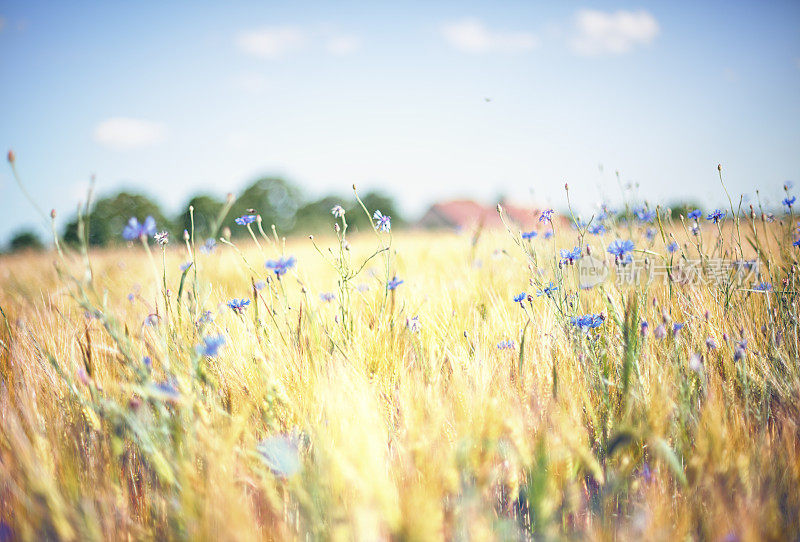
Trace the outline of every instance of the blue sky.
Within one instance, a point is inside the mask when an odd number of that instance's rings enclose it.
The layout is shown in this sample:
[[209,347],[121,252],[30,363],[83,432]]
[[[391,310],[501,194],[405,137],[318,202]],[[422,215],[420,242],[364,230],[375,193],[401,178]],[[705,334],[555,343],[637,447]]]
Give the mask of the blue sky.
[[[800,181],[800,2],[623,2],[257,3],[11,2],[0,2],[0,101],[3,105],[0,144],[15,149],[19,171],[42,209],[56,208],[61,219],[71,216],[95,173],[100,194],[131,187],[157,197],[168,211],[176,211],[193,192],[236,193],[260,174],[279,174],[301,185],[311,197],[335,191],[347,196],[353,182],[363,189],[381,188],[394,194],[408,213],[419,213],[433,200],[464,195],[491,201],[500,193],[524,203],[563,206],[563,183],[568,180],[576,205],[587,211],[604,197],[617,202],[619,191],[613,172],[619,170],[624,181],[639,182],[642,197],[662,201],[691,197],[709,206],[723,201],[715,164],[722,162],[731,192],[753,194],[755,189],[776,204],[784,180]],[[17,228],[40,225],[6,167],[0,172],[0,241]]]

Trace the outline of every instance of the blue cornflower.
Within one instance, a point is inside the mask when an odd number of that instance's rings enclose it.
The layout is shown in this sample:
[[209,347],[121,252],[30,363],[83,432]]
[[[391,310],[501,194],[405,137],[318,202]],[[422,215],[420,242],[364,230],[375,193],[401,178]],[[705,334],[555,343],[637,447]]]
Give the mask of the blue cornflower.
[[757,284],[753,285],[752,289],[756,291],[766,292],[772,290],[772,285],[768,283],[762,282]]
[[784,198],[782,202],[784,206],[786,206],[790,211],[796,201],[796,196],[788,197]]
[[400,285],[404,282],[404,280],[400,280],[395,276],[388,282],[387,287],[388,290],[394,290]]
[[585,331],[592,328],[596,328],[602,325],[605,319],[605,317],[601,314],[587,314],[585,315],[579,316],[571,318],[571,323],[575,326],[580,328]]
[[699,209],[695,209],[687,214],[687,217],[694,220],[698,220],[702,217],[702,213]]
[[296,263],[296,260],[294,256],[287,258],[283,256],[276,260],[269,260],[264,264],[268,269],[272,269],[277,276],[280,277],[288,272],[288,270],[294,267]]
[[596,235],[600,235],[606,232],[606,227],[602,224],[596,224],[594,225],[589,226],[588,231],[591,234]]
[[514,349],[515,347],[515,341],[511,339],[507,340],[504,340],[499,342],[497,346],[498,349]]
[[258,215],[254,215],[243,215],[235,219],[235,223],[239,225],[244,226],[248,225],[256,221]]
[[153,389],[162,399],[170,402],[174,402],[180,399],[180,393],[173,378],[172,380],[165,380],[158,382],[153,385]]
[[800,247],[800,239],[793,241],[793,246],[798,247]]
[[680,331],[685,325],[684,323],[677,323],[677,322],[673,324],[673,335],[677,335]]
[[673,241],[667,247],[667,251],[671,253],[673,253],[679,250],[679,245],[677,242]]
[[380,231],[385,232],[389,232],[391,229],[391,217],[387,215],[383,215],[379,210],[376,210],[373,215],[373,219],[375,220],[375,227]]
[[656,234],[656,230],[652,228],[647,228],[645,235],[648,240],[652,240],[655,236]]
[[522,233],[522,238],[525,239],[531,239],[537,236],[538,235],[536,231],[532,229],[532,231]]
[[642,206],[641,208],[634,210],[635,215],[639,218],[640,221],[645,222],[653,222],[657,212],[648,209]]
[[218,354],[220,349],[226,342],[224,337],[220,334],[215,336],[210,335],[203,338],[203,343],[197,347],[197,351],[202,355],[208,357],[216,357]]
[[623,259],[626,255],[634,250],[634,245],[631,240],[627,240],[623,241],[618,239],[608,245],[607,252],[614,255],[616,259]]
[[550,239],[553,235],[553,231],[551,230],[547,231],[543,234],[544,239]]
[[289,477],[298,472],[301,468],[301,463],[298,446],[297,439],[287,435],[275,435],[265,439],[258,444],[257,449],[267,467],[277,476],[285,478]]
[[125,240],[131,241],[149,237],[155,234],[156,228],[156,224],[154,218],[148,215],[141,225],[136,217],[131,217],[123,230],[122,235]]
[[254,283],[254,287],[258,292],[266,287],[266,283],[263,281],[257,281]]
[[216,247],[216,241],[212,238],[208,238],[200,248],[201,253],[208,254],[212,253]]
[[333,301],[336,297],[335,294],[328,292],[323,292],[325,293],[320,293],[319,296],[320,300],[324,302],[329,302]]
[[542,289],[537,291],[537,297],[540,296],[545,295],[549,297],[551,297],[554,292],[558,290],[558,286],[557,286],[552,282],[550,282],[550,284]]
[[547,210],[542,211],[540,216],[539,218],[539,222],[552,222],[552,216],[555,210],[551,209],[547,209]]
[[214,321],[213,315],[211,311],[205,311],[200,317],[198,321],[198,324],[206,324]]
[[522,303],[525,299],[526,297],[526,293],[525,295],[524,291],[513,297],[514,302]]
[[582,254],[582,250],[581,247],[574,247],[571,251],[567,249],[561,249],[560,253],[562,258],[562,263],[572,263],[576,260],[581,258]]
[[180,270],[183,272],[187,271],[193,264],[193,262],[189,261],[180,265]]
[[784,190],[788,191],[789,190],[792,188],[793,188],[794,184],[792,181],[788,180],[784,183]]
[[716,224],[717,223],[726,216],[727,212],[717,209],[715,211],[711,213],[707,216],[707,220],[712,221]]
[[241,314],[246,308],[250,303],[250,299],[238,299],[234,298],[227,303],[227,306],[235,312]]

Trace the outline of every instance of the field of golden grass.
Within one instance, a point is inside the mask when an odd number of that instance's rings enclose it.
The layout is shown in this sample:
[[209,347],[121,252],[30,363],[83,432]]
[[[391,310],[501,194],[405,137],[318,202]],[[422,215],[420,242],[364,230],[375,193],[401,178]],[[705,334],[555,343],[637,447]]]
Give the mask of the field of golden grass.
[[[788,224],[750,227],[742,220],[743,255],[759,259],[766,292],[745,284],[680,283],[658,280],[619,285],[613,278],[590,289],[577,287],[576,265],[560,264],[557,249],[581,246],[613,268],[615,259],[604,250],[615,237],[631,238],[648,262],[736,260],[735,233],[704,223],[707,239],[701,246],[677,224],[668,227],[682,247],[668,256],[667,238],[645,241],[642,226],[579,240],[575,230],[556,232],[554,239],[523,240],[516,231],[470,234],[405,232],[276,241],[264,237],[204,254],[175,238],[163,249],[152,243],[86,253],[71,251],[1,257],[0,262],[0,418],[0,517],[9,539],[370,540],[525,540],[532,539],[789,540],[800,532],[800,439],[797,278]],[[297,264],[280,277],[263,264],[282,255],[295,255]],[[251,301],[239,312],[226,305],[234,297]],[[574,317],[594,314],[591,326],[574,325]],[[395,275],[404,281],[391,291],[386,285]],[[537,296],[551,280],[558,290]],[[195,262],[184,274],[181,263]]]

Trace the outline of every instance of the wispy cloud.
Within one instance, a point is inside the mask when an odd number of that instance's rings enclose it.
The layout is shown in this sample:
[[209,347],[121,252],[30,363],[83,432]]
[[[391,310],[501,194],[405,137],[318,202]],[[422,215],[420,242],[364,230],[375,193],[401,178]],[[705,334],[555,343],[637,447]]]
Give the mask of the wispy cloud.
[[610,54],[622,54],[632,51],[635,47],[650,44],[658,35],[660,31],[659,25],[655,17],[645,10],[634,11],[626,11],[622,10],[611,13],[586,9],[576,12],[575,23],[577,33],[572,43],[573,50],[579,54],[588,56]]
[[327,51],[332,54],[341,56],[350,54],[358,50],[361,45],[361,41],[358,37],[351,35],[335,35],[328,39],[325,46]]
[[331,54],[341,56],[350,54],[358,50],[362,44],[360,38],[354,35],[338,33],[325,26],[319,27],[287,26],[268,27],[240,32],[236,37],[236,45],[244,53],[263,58],[277,58],[308,47],[322,49]]
[[275,58],[293,50],[299,49],[306,45],[308,38],[307,34],[303,29],[293,26],[276,26],[241,32],[236,36],[236,44],[241,51],[256,56],[266,58]]
[[164,140],[166,133],[166,128],[164,124],[147,120],[123,117],[113,117],[98,123],[94,131],[94,138],[96,142],[106,147],[116,150],[130,150],[150,146]]
[[444,24],[441,29],[442,36],[451,46],[460,51],[472,53],[503,52],[507,53],[522,52],[535,48],[538,44],[538,39],[534,34],[527,32],[503,31],[490,29],[480,20],[475,18],[466,18]]

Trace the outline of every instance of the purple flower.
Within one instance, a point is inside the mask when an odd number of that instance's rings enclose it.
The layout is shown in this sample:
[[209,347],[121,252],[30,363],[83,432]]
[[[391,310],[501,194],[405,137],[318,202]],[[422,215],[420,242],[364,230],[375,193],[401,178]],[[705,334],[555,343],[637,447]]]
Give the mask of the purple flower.
[[800,247],[800,239],[796,240],[791,244],[796,247]]
[[677,336],[680,331],[685,325],[686,324],[680,323],[674,323],[673,326],[673,336]]
[[764,292],[771,291],[772,289],[772,285],[768,283],[762,282],[757,284],[753,285],[752,289],[756,291]]
[[387,287],[388,290],[394,290],[405,281],[399,279],[395,276],[388,282]]
[[788,197],[784,198],[782,202],[784,206],[786,206],[790,211],[796,201],[796,196]]
[[514,349],[515,347],[515,341],[511,339],[507,339],[509,340],[504,340],[499,342],[497,346],[497,348],[502,350],[505,349]]
[[227,306],[235,312],[241,315],[250,303],[250,299],[238,299],[234,298],[227,303]]
[[539,218],[539,222],[552,222],[552,216],[555,210],[551,209],[547,209],[547,210],[542,211],[540,216]]
[[585,331],[589,329],[596,328],[602,325],[605,319],[605,317],[601,314],[588,314],[584,315],[571,318],[571,324]]
[[537,232],[534,230],[531,231],[522,233],[522,237],[523,239],[527,239],[529,240],[537,236]]
[[254,287],[258,292],[266,287],[266,283],[263,281],[257,281],[254,283]]
[[708,349],[716,349],[718,345],[717,344],[715,340],[711,337],[706,338],[706,345]]
[[634,211],[635,214],[640,221],[649,223],[653,222],[653,221],[656,216],[656,212],[647,209],[643,207],[635,210]]
[[193,264],[193,262],[189,261],[180,265],[180,270],[183,272],[187,271]]
[[654,337],[657,339],[664,339],[666,336],[666,329],[664,325],[660,323],[660,325],[656,327],[653,333]]
[[556,286],[551,280],[550,284],[542,289],[537,291],[537,297],[544,295],[551,298],[553,293],[558,290],[558,286]]
[[699,209],[695,209],[687,214],[687,217],[694,220],[698,220],[702,217],[702,213]]
[[711,213],[707,216],[707,220],[711,221],[715,224],[716,224],[726,216],[727,212],[725,210],[725,212],[719,209],[716,209],[715,211]]
[[673,253],[679,250],[679,246],[677,242],[673,241],[667,246],[667,250],[669,253]]
[[591,234],[596,235],[600,235],[606,232],[606,227],[602,224],[596,224],[594,225],[589,226],[587,231]]
[[301,467],[297,438],[287,435],[282,434],[269,437],[265,439],[258,444],[257,449],[267,467],[277,476],[284,478],[290,477],[299,471]]
[[329,302],[333,301],[336,297],[335,294],[328,292],[323,292],[325,293],[320,293],[319,296],[320,300],[324,302]]
[[203,343],[197,347],[197,351],[202,355],[208,357],[216,357],[218,354],[220,349],[226,342],[223,336],[220,334],[215,336],[210,335],[203,338]]
[[581,247],[574,247],[571,251],[567,249],[561,249],[560,253],[562,258],[562,263],[567,263],[571,264],[576,260],[581,258],[582,252]]
[[208,238],[200,248],[201,253],[208,254],[212,253],[216,247],[216,241],[212,238]]
[[652,241],[656,234],[656,230],[652,228],[647,228],[645,235],[648,240]]
[[383,215],[379,210],[376,210],[373,215],[373,219],[375,220],[375,227],[380,231],[385,232],[389,232],[391,229],[391,217],[387,215]]
[[154,218],[148,215],[141,225],[136,217],[131,217],[123,230],[122,236],[125,240],[132,241],[142,238],[146,238],[155,234],[156,228],[156,224]]
[[296,263],[296,260],[294,256],[290,256],[289,258],[281,257],[276,260],[269,260],[264,264],[268,269],[272,269],[277,276],[280,277],[288,272],[288,270],[294,267]]
[[609,244],[607,252],[614,255],[615,259],[619,260],[623,259],[627,255],[634,250],[634,245],[631,240],[627,240],[623,241],[618,239]]
[[332,207],[331,211],[332,215],[336,218],[340,218],[344,216],[345,212],[344,208],[340,205],[336,205]]
[[517,295],[513,297],[514,302],[522,303],[525,299],[526,298],[526,294],[523,292],[522,292]]
[[551,230],[547,230],[543,235],[544,239],[550,239],[553,235],[553,231]]
[[235,223],[239,225],[244,226],[248,225],[256,221],[258,215],[243,215],[235,219]]

